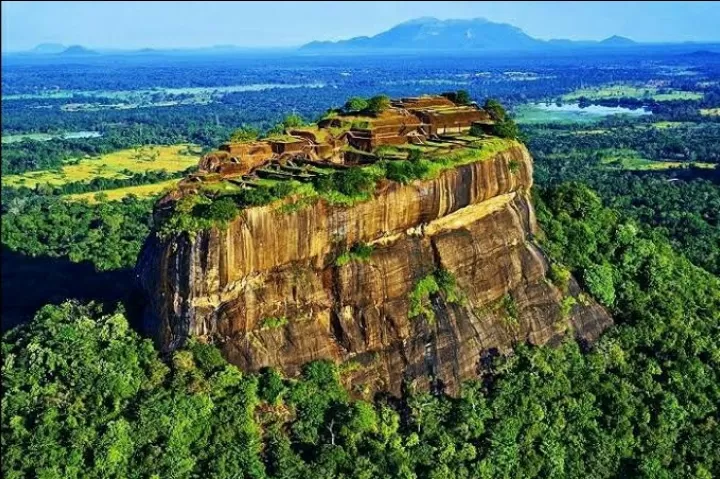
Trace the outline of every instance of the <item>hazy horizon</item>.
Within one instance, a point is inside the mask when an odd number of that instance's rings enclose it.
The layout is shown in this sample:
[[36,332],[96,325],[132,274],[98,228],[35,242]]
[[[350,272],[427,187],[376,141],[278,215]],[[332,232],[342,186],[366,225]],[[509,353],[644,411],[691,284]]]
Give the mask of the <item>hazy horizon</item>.
[[2,1],[2,52],[29,50],[42,43],[59,43],[67,46],[78,45],[96,49],[199,48],[226,45],[253,48],[294,47],[316,40],[337,40],[366,35],[372,36],[405,21],[420,17],[453,18],[465,19],[482,17],[494,22],[513,24],[538,39],[601,40],[616,34],[646,43],[720,42],[720,33],[716,23],[720,17],[720,2],[419,2],[408,8],[408,2],[180,2],[170,4],[166,2],[36,2]]

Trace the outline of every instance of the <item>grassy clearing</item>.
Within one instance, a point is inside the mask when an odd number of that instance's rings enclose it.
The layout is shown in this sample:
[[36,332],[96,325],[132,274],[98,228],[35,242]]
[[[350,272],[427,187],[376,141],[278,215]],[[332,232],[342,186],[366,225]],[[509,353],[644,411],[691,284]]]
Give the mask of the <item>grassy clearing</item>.
[[465,148],[445,154],[440,154],[437,156],[431,155],[429,160],[430,166],[429,172],[421,179],[431,179],[436,178],[442,172],[446,170],[476,162],[485,161],[493,157],[497,154],[519,144],[516,140],[506,139],[495,137],[490,137],[479,140],[476,144],[477,148]]
[[165,170],[170,173],[184,170],[197,164],[199,157],[199,152],[190,145],[174,145],[170,146],[152,146],[123,150],[103,155],[97,158],[90,158],[71,161],[59,169],[28,172],[18,175],[3,176],[2,185],[18,187],[23,186],[33,188],[39,184],[49,184],[55,186],[78,181],[88,181],[98,177],[107,178],[128,178],[130,174]]
[[559,111],[548,111],[532,104],[520,105],[514,109],[515,121],[520,124],[569,123],[582,123],[593,122],[599,119],[599,117],[592,117],[588,115],[582,116],[573,112]]
[[556,123],[566,124],[577,123],[583,124],[592,123],[611,115],[625,115],[633,117],[642,116],[651,114],[645,110],[641,109],[633,110],[621,107],[606,107],[597,105],[593,105],[583,108],[576,104],[567,103],[561,106],[533,103],[518,106],[514,111],[517,124],[533,124]]
[[579,136],[594,135],[598,135],[607,133],[609,131],[606,129],[591,129],[587,130],[584,130],[574,131],[573,134]]
[[85,200],[93,204],[102,201],[117,201],[130,195],[134,195],[143,198],[158,196],[166,191],[175,187],[179,180],[168,180],[168,181],[145,185],[141,185],[114,189],[97,192],[91,192],[79,194],[66,195],[62,197],[71,201],[80,201]]
[[659,129],[669,129],[683,127],[689,127],[696,126],[698,124],[690,122],[670,121],[661,121],[659,122],[652,123],[652,127]]
[[708,109],[700,109],[700,111],[701,115],[708,116],[720,116],[720,108],[710,108]]
[[666,169],[687,167],[691,165],[701,168],[713,168],[715,164],[709,163],[695,163],[668,161],[658,161],[650,160],[641,156],[637,151],[630,149],[610,149],[602,151],[603,156],[601,163],[609,167],[638,171],[649,170],[666,170]]
[[618,84],[619,85],[609,85],[598,87],[580,89],[562,96],[562,101],[576,101],[582,97],[594,100],[625,98],[652,99],[656,101],[693,100],[702,99],[703,95],[697,92],[692,92],[672,90],[664,93],[660,93],[658,88],[635,86]]
[[202,185],[202,189],[210,193],[222,195],[229,194],[237,194],[241,192],[242,188],[235,184],[231,183],[227,181],[221,181],[214,183],[207,183]]
[[8,135],[3,135],[1,141],[4,144],[14,143],[26,140],[42,141],[46,141],[55,137],[49,134],[43,133],[26,133],[28,134]]

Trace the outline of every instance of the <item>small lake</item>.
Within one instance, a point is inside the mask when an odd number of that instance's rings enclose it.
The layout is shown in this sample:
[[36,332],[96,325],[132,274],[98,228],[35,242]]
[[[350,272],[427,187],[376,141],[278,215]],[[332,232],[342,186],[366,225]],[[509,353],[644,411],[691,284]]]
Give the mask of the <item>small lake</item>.
[[633,117],[643,116],[652,114],[652,112],[644,108],[632,109],[621,107],[612,107],[597,105],[590,105],[586,107],[581,107],[576,103],[557,105],[558,104],[535,103],[531,103],[516,108],[516,118],[518,123],[581,122],[592,122],[611,115],[625,115]]
[[76,132],[68,132],[57,134],[52,134],[36,133],[12,135],[3,135],[1,140],[3,144],[19,142],[27,139],[39,141],[46,141],[56,139],[70,139],[93,138],[101,137],[101,133],[96,131],[78,131]]

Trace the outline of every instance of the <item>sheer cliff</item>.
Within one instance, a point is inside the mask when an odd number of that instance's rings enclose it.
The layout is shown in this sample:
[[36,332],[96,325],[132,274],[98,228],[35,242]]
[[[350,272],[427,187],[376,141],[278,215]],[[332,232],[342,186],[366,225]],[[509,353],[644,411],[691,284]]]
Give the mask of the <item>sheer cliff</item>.
[[[532,160],[525,147],[518,143],[488,159],[446,170],[433,179],[402,184],[385,180],[379,183],[372,199],[349,207],[334,206],[320,200],[299,209],[280,208],[282,202],[245,209],[226,229],[214,228],[194,234],[185,233],[163,238],[153,235],[147,240],[136,269],[148,302],[145,314],[146,325],[166,352],[179,346],[191,335],[217,344],[228,360],[249,371],[272,365],[293,376],[306,361],[328,359],[345,363],[347,382],[358,390],[400,392],[405,380],[427,388],[430,379],[453,394],[462,380],[478,375],[488,354],[509,352],[517,342],[552,343],[571,333],[583,341],[593,341],[612,321],[604,309],[581,293],[572,277],[563,284],[549,280],[549,264],[534,239],[537,227],[529,194],[532,183]],[[363,254],[354,253],[360,244]]]

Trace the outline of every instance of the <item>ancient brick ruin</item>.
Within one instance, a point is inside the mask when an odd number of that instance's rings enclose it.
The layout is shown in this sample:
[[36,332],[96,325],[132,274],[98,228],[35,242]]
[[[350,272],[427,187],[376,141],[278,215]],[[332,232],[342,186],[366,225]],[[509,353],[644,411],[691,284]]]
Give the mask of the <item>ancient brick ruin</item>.
[[299,164],[322,164],[329,167],[339,167],[369,162],[376,158],[371,154],[380,146],[422,145],[449,139],[454,135],[467,133],[474,124],[485,130],[494,124],[489,114],[475,104],[459,105],[444,96],[422,96],[392,100],[389,107],[376,115],[355,114],[336,111],[314,125],[286,129],[284,134],[256,141],[223,144],[218,151],[212,152],[201,159],[198,173],[187,178],[181,182],[181,188],[191,188],[199,182],[211,182],[235,178],[240,181],[258,170],[276,166],[292,168]]

